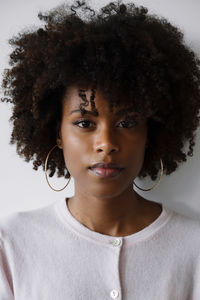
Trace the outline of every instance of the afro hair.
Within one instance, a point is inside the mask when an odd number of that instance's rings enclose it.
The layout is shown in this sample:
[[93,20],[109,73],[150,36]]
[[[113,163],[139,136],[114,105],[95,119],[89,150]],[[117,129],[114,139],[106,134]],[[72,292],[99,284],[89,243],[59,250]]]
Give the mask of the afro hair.
[[[183,33],[164,18],[156,15],[150,15],[144,6],[137,7],[132,3],[125,4],[120,1],[111,2],[97,11],[91,8],[86,1],[77,1],[70,5],[65,3],[47,12],[39,13],[38,17],[44,23],[39,28],[27,29],[10,39],[9,43],[13,48],[9,62],[10,68],[4,71],[2,83],[4,94],[1,102],[9,102],[13,104],[13,111],[10,119],[13,123],[13,129],[10,144],[16,143],[18,155],[24,157],[27,162],[33,159],[33,169],[38,170],[39,165],[44,169],[46,157],[51,148],[55,145],[61,122],[63,97],[67,90],[74,83],[80,88],[79,94],[83,101],[82,105],[86,106],[88,102],[84,94],[84,90],[91,86],[94,93],[96,88],[102,91],[111,108],[122,104],[128,104],[147,119],[148,131],[148,143],[142,168],[138,176],[142,178],[148,175],[155,181],[160,168],[160,158],[162,158],[165,174],[168,175],[175,171],[180,163],[187,160],[187,156],[193,156],[195,132],[200,123],[199,111],[200,107],[200,61],[197,56],[184,42]],[[66,168],[62,151],[58,150],[51,155],[48,166],[51,178],[57,170],[57,176],[68,178],[70,174]],[[95,96],[90,99],[92,109],[95,109]],[[183,149],[187,141],[190,149],[185,154]]]

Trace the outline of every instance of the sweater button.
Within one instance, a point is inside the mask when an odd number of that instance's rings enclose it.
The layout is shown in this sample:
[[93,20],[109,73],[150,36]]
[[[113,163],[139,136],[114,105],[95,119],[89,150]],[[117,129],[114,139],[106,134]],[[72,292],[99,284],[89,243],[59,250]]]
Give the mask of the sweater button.
[[112,299],[116,299],[118,297],[119,293],[117,290],[113,290],[110,292],[110,296]]
[[115,238],[114,240],[113,238],[112,245],[115,246],[120,246],[122,244],[122,240],[119,238]]

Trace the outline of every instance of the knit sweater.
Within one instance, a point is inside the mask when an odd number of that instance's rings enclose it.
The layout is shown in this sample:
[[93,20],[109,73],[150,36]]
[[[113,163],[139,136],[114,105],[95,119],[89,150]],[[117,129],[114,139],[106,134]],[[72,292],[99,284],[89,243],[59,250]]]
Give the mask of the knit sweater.
[[91,230],[78,221],[69,211],[66,199],[62,199],[45,207],[23,212],[16,212],[0,218],[0,300],[110,300],[114,299],[121,300],[200,300],[200,221],[189,218],[171,210],[162,204],[162,212],[155,221],[140,231],[124,237],[116,237],[103,234]]

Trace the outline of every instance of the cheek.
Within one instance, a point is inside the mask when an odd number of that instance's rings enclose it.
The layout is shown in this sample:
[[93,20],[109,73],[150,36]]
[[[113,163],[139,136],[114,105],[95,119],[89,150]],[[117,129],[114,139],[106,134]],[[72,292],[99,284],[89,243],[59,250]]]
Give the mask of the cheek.
[[142,128],[140,132],[128,143],[127,143],[125,148],[124,151],[126,159],[130,168],[129,167],[129,172],[131,172],[131,175],[135,177],[137,176],[143,165],[145,154],[146,147],[146,143],[147,131],[144,129],[146,128]]
[[89,154],[90,152],[89,148],[90,148],[89,142],[83,137],[81,138],[68,131],[67,133],[62,134],[63,155],[64,155],[65,164],[67,168],[71,174],[76,173],[76,171],[80,173],[81,167],[85,168],[84,161],[85,156]]
[[132,167],[136,166],[141,167],[139,166],[143,164],[145,153],[145,143],[141,142],[142,143],[137,142],[137,146],[136,143],[131,143],[133,144],[129,145],[129,148],[125,155],[126,157],[126,161],[128,161]]
[[137,131],[134,132],[133,136],[130,137],[132,138],[127,138],[125,148],[124,146],[124,151],[128,153],[126,154],[129,155],[132,153],[132,156],[143,156],[146,148],[147,133],[147,129],[146,126],[140,126]]

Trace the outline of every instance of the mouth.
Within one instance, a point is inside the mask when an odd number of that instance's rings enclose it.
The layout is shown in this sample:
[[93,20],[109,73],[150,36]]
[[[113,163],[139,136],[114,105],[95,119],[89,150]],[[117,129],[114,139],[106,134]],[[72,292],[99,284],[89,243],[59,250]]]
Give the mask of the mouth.
[[92,168],[98,168],[113,169],[123,169],[123,166],[115,163],[113,162],[107,163],[103,161],[101,162],[95,163],[91,166],[89,167]]
[[91,168],[90,166],[89,170],[94,174],[99,177],[104,178],[110,178],[118,176],[122,171],[124,169],[120,168],[99,168],[101,167]]

